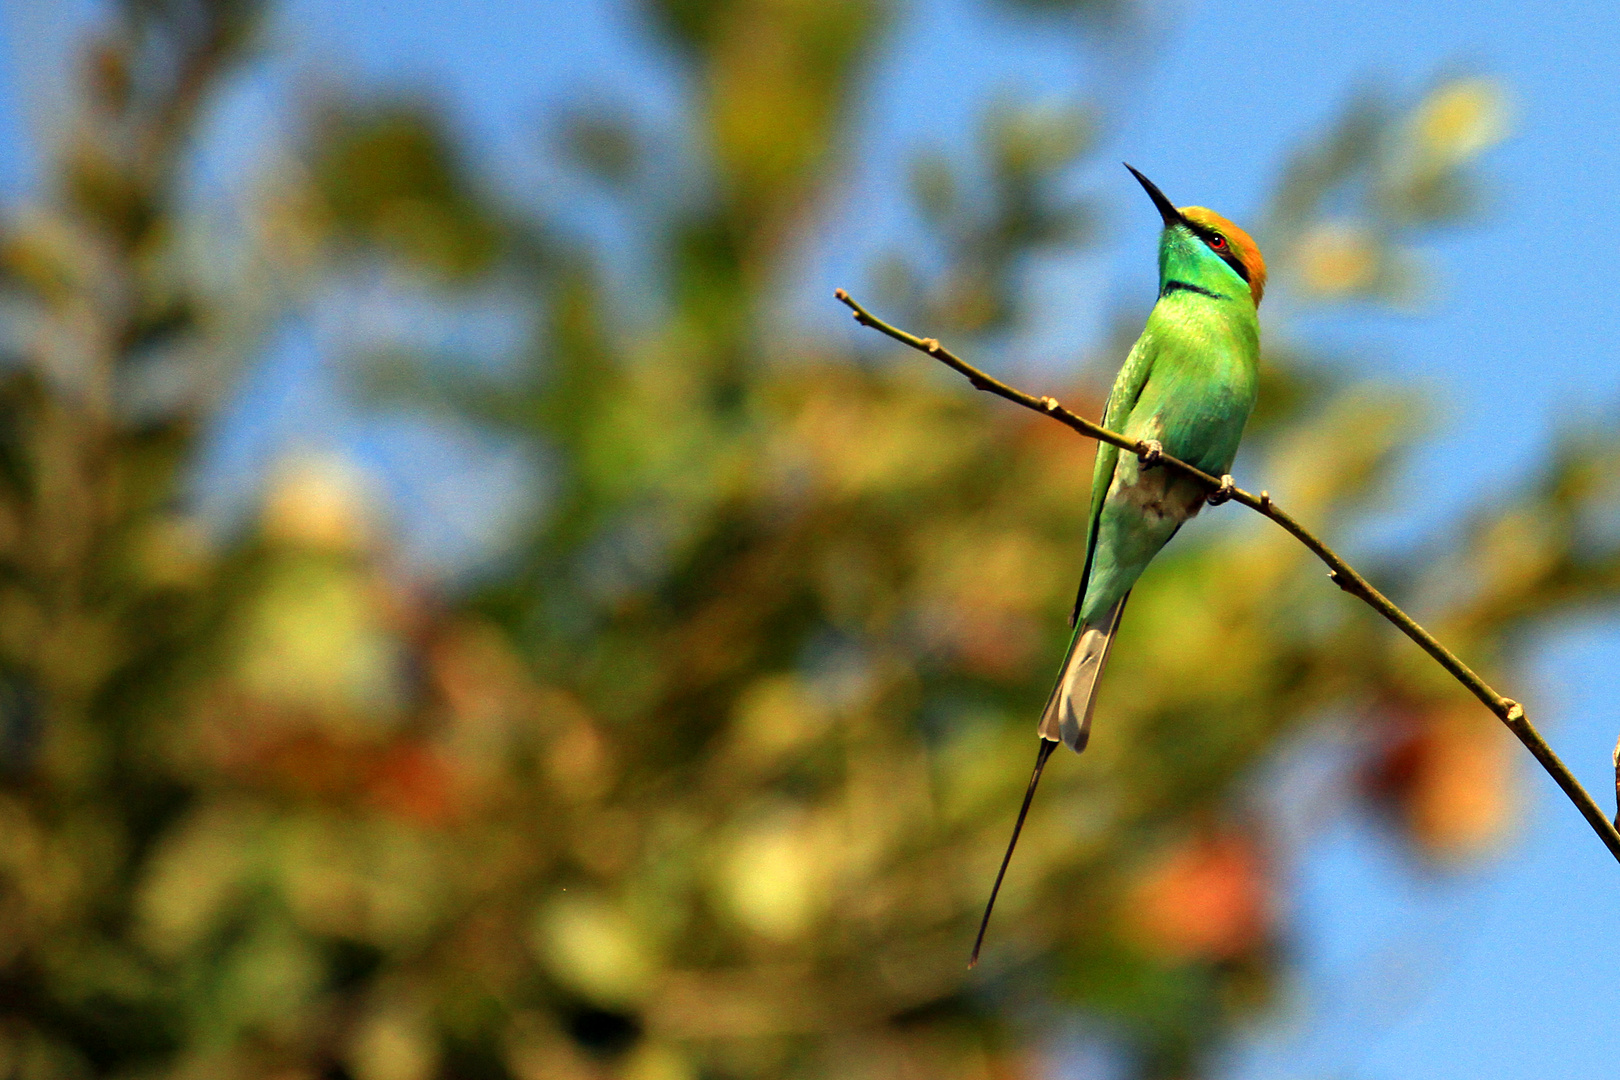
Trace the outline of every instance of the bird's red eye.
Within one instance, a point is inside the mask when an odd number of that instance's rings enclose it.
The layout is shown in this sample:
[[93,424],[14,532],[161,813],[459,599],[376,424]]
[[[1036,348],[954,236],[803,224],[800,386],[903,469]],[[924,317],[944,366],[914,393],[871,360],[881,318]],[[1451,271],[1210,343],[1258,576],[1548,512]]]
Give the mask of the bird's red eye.
[[1214,234],[1208,241],[1210,247],[1217,252],[1221,252],[1227,250],[1228,244],[1224,237]]

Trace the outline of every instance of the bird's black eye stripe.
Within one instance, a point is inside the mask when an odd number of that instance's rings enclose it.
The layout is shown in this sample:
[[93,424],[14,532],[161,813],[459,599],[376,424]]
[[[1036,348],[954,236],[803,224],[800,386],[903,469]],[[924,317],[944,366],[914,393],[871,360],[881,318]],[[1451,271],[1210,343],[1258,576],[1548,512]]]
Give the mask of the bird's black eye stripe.
[[1210,246],[1212,250],[1238,274],[1240,278],[1246,282],[1250,282],[1250,275],[1247,268],[1228,243],[1225,251],[1216,250],[1210,241],[1220,234],[1184,219],[1187,228],[1203,242]]

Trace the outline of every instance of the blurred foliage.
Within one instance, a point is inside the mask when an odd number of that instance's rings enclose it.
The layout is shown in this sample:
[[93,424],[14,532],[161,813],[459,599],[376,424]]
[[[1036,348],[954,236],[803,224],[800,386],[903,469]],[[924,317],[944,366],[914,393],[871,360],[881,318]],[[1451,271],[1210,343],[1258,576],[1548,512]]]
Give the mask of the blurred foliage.
[[906,313],[908,320],[949,334],[978,334],[1008,329],[1018,314],[1014,301],[1020,272],[1030,255],[1083,245],[1093,230],[1093,211],[1087,203],[1062,194],[1064,175],[1091,147],[1096,135],[1095,124],[1085,109],[1019,107],[1003,100],[988,108],[980,136],[981,176],[974,182],[941,151],[924,152],[911,165],[911,194],[921,216],[938,241],[945,271],[928,283],[914,261],[896,253],[880,261],[877,277],[887,303]]
[[1455,77],[1436,86],[1415,106],[1403,109],[1369,94],[1352,103],[1336,126],[1316,144],[1302,149],[1287,166],[1266,224],[1271,262],[1284,258],[1308,297],[1319,300],[1356,298],[1408,304],[1422,293],[1421,266],[1407,246],[1407,230],[1461,221],[1474,213],[1478,198],[1467,164],[1506,135],[1507,107],[1501,90],[1488,79]]
[[502,232],[488,210],[469,194],[469,172],[457,159],[440,124],[414,110],[403,108],[344,109],[333,107],[321,120],[310,165],[314,187],[321,193],[325,230],[347,241],[381,247],[421,269],[431,270],[453,281],[486,272],[498,257]]
[[[966,948],[1029,767],[1034,721],[1067,632],[1092,446],[1069,432],[982,400],[909,354],[890,362],[783,332],[776,305],[822,194],[837,179],[850,109],[887,15],[881,5],[800,0],[648,0],[649,14],[692,77],[685,195],[661,201],[629,181],[654,158],[627,116],[576,112],[558,126],[570,155],[616,199],[637,200],[657,301],[629,317],[592,242],[501,204],[431,105],[332,98],[309,121],[305,150],[255,196],[257,251],[292,290],[236,282],[197,262],[178,190],[197,116],[245,57],[258,10],[226,0],[127,0],[84,54],[83,97],[46,199],[2,226],[8,350],[0,392],[0,1074],[22,1078],[118,1076],[741,1080],[758,1077],[1039,1076],[1056,1015],[1099,1018],[1140,1078],[1201,1075],[1236,1022],[1273,1002],[1290,965],[1274,822],[1251,781],[1300,731],[1334,727],[1354,753],[1346,785],[1420,858],[1451,862],[1489,851],[1514,822],[1513,747],[1489,717],[1406,643],[1323,582],[1315,560],[1279,532],[1231,514],[1178,540],[1140,586],[1103,695],[1092,749],[1049,770],[979,972],[965,971]],[[270,294],[295,304],[362,264],[454,302],[498,286],[521,297],[534,332],[510,379],[427,372],[441,406],[544,451],[550,501],[514,556],[469,596],[408,580],[349,465],[305,455],[269,477],[255,529],[224,550],[208,544],[180,498],[223,371]],[[1285,313],[1313,303],[1409,300],[1413,243],[1471,212],[1474,161],[1504,130],[1501,96],[1489,81],[1460,78],[1409,102],[1359,101],[1288,165],[1261,230]],[[913,171],[919,207],[945,257],[886,264],[914,327],[988,352],[1025,317],[1019,278],[1032,253],[1087,243],[1095,211],[1064,192],[1065,176],[1096,139],[1086,107],[1033,110],[1011,99],[990,105],[971,161],[927,153]],[[1613,429],[1572,430],[1540,476],[1499,490],[1449,553],[1404,552],[1376,570],[1461,654],[1497,673],[1531,622],[1614,598],[1620,582]],[[1271,309],[1264,389],[1244,463],[1310,525],[1341,536],[1368,510],[1412,433],[1409,390],[1344,384]]]

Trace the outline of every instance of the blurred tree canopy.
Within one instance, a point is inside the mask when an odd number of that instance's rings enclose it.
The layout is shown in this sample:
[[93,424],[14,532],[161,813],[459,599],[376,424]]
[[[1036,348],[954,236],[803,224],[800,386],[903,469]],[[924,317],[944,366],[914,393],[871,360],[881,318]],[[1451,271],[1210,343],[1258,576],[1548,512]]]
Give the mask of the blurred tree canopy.
[[[1488,851],[1515,816],[1510,741],[1461,689],[1334,588],[1291,540],[1233,513],[1176,541],[1142,583],[1106,685],[1092,750],[1048,772],[980,970],[965,971],[966,949],[1029,768],[1034,721],[1066,636],[1092,445],[985,400],[916,360],[780,332],[783,287],[846,162],[849,117],[893,11],[853,0],[645,0],[659,43],[686,68],[691,127],[656,147],[618,112],[581,107],[561,119],[554,151],[637,215],[650,295],[632,305],[592,239],[502,201],[433,103],[333,90],[307,118],[300,152],[252,188],[239,273],[210,260],[181,189],[199,119],[255,49],[258,0],[124,0],[81,51],[78,103],[40,200],[3,220],[0,414],[0,1074],[25,1080],[106,1076],[521,1080],[1037,1076],[1062,1024],[1091,1022],[1142,1079],[1202,1076],[1238,1020],[1265,1011],[1289,976],[1289,936],[1269,807],[1251,782],[1303,730],[1340,730],[1358,761],[1347,781],[1418,857],[1446,862]],[[199,440],[280,314],[360,269],[446,305],[512,296],[532,334],[499,376],[421,355],[387,357],[397,407],[521,440],[543,460],[545,500],[514,553],[468,590],[410,580],[343,462],[301,457],[270,477],[252,529],[216,543],[187,510]],[[1310,304],[1407,302],[1421,282],[1413,244],[1474,212],[1474,160],[1502,135],[1502,104],[1489,81],[1444,80],[1416,100],[1361,98],[1284,164],[1258,235],[1274,266],[1264,390],[1241,465],[1329,535],[1352,529],[1411,436],[1410,390],[1344,383],[1287,321]],[[990,104],[972,155],[918,154],[915,199],[944,259],[891,255],[872,271],[907,325],[991,352],[1027,315],[1018,280],[1032,253],[1091,243],[1096,215],[1061,183],[1100,135],[1083,102],[1040,110],[1013,100]],[[1452,552],[1407,551],[1372,569],[1465,656],[1500,672],[1516,634],[1536,620],[1615,597],[1620,561],[1611,521],[1620,448],[1610,430],[1574,430],[1544,468],[1481,507]],[[1025,3],[1087,36],[1129,18],[1129,4]],[[693,178],[671,197],[644,183],[658,155]],[[1095,369],[1068,396],[1097,410]],[[1095,363],[1111,372],[1128,339]]]

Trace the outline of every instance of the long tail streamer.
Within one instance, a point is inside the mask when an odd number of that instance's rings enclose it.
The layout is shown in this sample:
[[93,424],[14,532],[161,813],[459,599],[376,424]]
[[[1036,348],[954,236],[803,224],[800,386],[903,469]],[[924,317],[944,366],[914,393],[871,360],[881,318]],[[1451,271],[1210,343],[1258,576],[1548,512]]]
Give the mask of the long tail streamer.
[[968,965],[970,969],[976,965],[997,896],[1030,807],[1043,770],[1051,754],[1060,743],[1042,737],[1037,760],[1014,827],[1011,838],[994,883],[976,938]]

